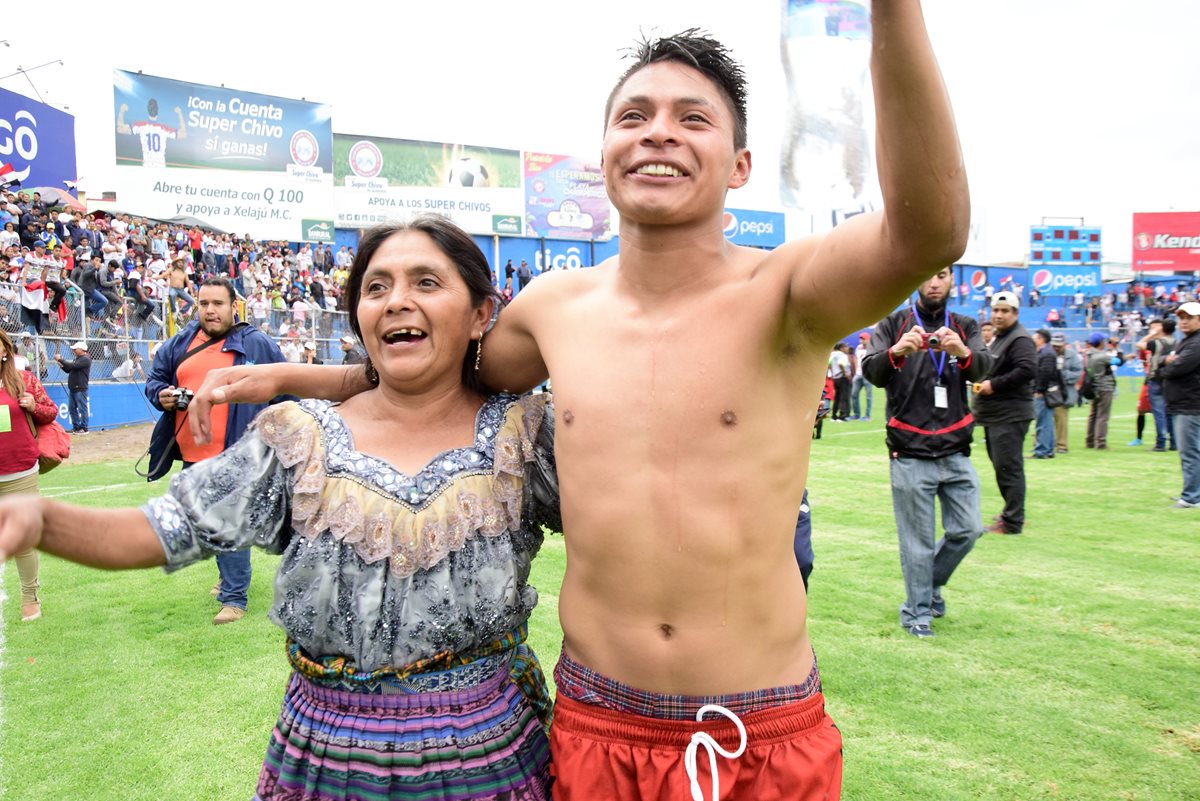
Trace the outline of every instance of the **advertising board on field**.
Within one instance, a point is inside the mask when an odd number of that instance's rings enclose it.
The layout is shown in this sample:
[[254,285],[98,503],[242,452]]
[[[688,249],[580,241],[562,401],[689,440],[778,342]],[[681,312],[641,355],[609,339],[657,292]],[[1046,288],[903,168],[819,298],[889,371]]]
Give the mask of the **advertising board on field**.
[[1133,213],[1133,243],[1131,264],[1134,271],[1200,271],[1200,212],[1161,212],[1157,213]]
[[114,122],[119,203],[146,216],[164,219],[186,214],[222,230],[249,234],[258,239],[331,241],[333,227],[332,106],[116,70],[114,74]]
[[334,133],[333,138],[333,165],[337,228],[365,228],[391,220],[404,221],[422,213],[441,213],[472,234],[523,234],[523,204],[521,156],[519,151],[475,146]]
[[0,164],[12,167],[5,179],[16,181],[26,190],[45,186],[67,191],[66,183],[77,180],[74,117],[51,106],[38,102],[19,94],[0,88]]

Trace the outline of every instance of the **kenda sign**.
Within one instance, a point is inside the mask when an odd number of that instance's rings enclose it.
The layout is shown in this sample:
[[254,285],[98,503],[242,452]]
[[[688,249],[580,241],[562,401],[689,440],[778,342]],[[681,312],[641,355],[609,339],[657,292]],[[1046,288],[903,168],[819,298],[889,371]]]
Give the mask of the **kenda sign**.
[[724,236],[735,244],[771,248],[781,245],[785,240],[784,215],[780,213],[727,208],[724,213]]
[[1132,266],[1135,271],[1187,271],[1200,270],[1200,212],[1167,212],[1163,213],[1133,213],[1133,235]]
[[1073,294],[1078,291],[1086,291],[1098,289],[1101,285],[1101,271],[1099,267],[1056,267],[1054,268],[1031,268],[1032,278],[1032,287],[1044,295],[1052,295]]

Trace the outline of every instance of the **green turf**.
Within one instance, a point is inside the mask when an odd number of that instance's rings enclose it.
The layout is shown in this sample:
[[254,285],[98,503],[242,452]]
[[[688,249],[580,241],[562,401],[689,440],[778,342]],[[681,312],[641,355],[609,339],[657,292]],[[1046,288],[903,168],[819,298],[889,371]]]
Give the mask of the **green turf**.
[[[902,595],[881,423],[826,424],[824,438],[814,444],[810,485],[817,561],[810,592],[811,626],[829,706],[845,737],[845,798],[857,801],[982,799],[999,801],[1196,801],[1200,787],[1200,511],[1170,509],[1169,496],[1180,486],[1178,455],[1125,446],[1133,435],[1132,392],[1122,383],[1107,453],[1083,450],[1084,409],[1072,413],[1071,453],[1049,461],[1026,461],[1029,490],[1027,533],[1019,537],[985,536],[947,589],[948,613],[931,641],[916,641],[898,627],[896,610]],[[0,749],[0,799],[63,799],[246,799],[250,796],[287,675],[282,633],[266,620],[274,558],[256,552],[249,616],[235,625],[213,628],[212,563],[165,576],[159,571],[107,574],[43,557],[44,618],[33,625],[19,622],[16,570],[5,570],[2,745]],[[46,477],[43,491],[87,506],[135,505],[153,493],[124,463],[64,467]],[[558,654],[557,593],[565,560],[562,538],[549,539],[533,570],[542,599],[531,626],[531,639],[548,668]],[[974,459],[981,476],[985,515],[999,511],[998,495],[980,435]]]

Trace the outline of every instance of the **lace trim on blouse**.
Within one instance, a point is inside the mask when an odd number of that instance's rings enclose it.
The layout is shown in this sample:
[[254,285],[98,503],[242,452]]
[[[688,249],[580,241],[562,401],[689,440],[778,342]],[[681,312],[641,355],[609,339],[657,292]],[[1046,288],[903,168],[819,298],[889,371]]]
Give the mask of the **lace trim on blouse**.
[[[264,442],[274,448],[281,465],[293,470],[292,523],[298,534],[313,542],[327,529],[334,538],[350,545],[364,562],[371,565],[387,558],[390,572],[398,578],[410,577],[419,569],[429,569],[475,536],[494,537],[520,528],[526,463],[535,460],[534,440],[545,415],[545,404],[532,395],[512,403],[495,433],[493,470],[459,472],[452,481],[425,481],[419,493],[390,495],[350,474],[331,471],[328,458],[330,446],[316,408],[306,404],[280,403],[261,412],[255,423]],[[411,515],[396,515],[392,504],[399,502],[410,510]]]

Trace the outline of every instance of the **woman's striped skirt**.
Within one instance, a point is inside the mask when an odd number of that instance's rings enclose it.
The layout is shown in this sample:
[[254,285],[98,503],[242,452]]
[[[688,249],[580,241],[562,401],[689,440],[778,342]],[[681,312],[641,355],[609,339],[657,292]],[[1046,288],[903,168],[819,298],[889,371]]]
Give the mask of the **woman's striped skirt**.
[[496,671],[472,686],[450,690],[376,693],[331,689],[293,672],[284,699],[281,715],[272,734],[257,787],[257,801],[549,801],[549,752],[546,732],[526,697],[510,678],[506,659]]

